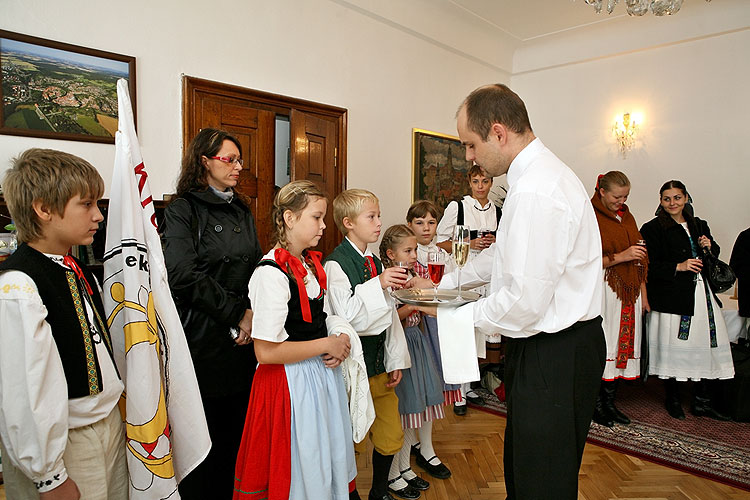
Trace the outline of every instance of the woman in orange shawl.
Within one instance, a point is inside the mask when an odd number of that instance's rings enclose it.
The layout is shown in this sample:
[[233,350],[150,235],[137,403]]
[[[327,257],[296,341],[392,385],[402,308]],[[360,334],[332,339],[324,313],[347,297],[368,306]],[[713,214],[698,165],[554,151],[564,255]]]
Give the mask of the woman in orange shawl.
[[604,275],[605,284],[603,298],[602,316],[607,348],[607,357],[600,392],[593,419],[596,423],[610,427],[616,423],[629,424],[631,420],[616,408],[614,403],[618,379],[622,378],[631,380],[640,377],[640,350],[642,330],[642,314],[649,309],[645,285],[648,262],[647,251],[634,219],[625,203],[630,191],[630,182],[623,172],[611,171],[599,177],[595,194],[591,200],[599,225],[602,243]]

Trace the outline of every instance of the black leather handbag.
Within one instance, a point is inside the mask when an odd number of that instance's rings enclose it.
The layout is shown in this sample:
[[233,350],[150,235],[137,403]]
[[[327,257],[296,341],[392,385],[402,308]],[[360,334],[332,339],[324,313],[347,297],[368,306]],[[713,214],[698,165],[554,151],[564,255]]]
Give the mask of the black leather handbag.
[[703,266],[708,283],[712,291],[717,294],[721,293],[731,288],[735,284],[736,277],[730,266],[716,257],[706,248],[704,247]]

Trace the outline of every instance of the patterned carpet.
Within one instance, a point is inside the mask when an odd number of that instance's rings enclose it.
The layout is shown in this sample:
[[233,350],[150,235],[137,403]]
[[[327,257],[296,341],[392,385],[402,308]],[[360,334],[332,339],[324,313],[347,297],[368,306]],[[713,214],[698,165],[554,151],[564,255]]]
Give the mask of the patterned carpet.
[[[721,422],[703,417],[695,417],[689,413],[689,391],[685,389],[682,398],[687,419],[681,421],[671,418],[664,409],[662,384],[659,380],[651,379],[645,384],[639,381],[621,383],[616,400],[618,408],[631,418],[632,424],[625,426],[616,424],[612,429],[592,423],[588,442],[724,483],[750,492],[750,423]],[[483,400],[483,405],[471,405],[479,409],[504,416],[506,412],[505,403],[500,403],[495,394],[483,389],[475,389]]]

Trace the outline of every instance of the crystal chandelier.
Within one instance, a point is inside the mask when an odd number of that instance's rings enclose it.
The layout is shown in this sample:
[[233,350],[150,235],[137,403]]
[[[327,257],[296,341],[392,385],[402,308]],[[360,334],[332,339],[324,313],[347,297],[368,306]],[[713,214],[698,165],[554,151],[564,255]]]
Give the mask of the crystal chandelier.
[[[677,13],[683,4],[683,0],[624,0],[628,14],[632,16],[642,16],[650,10],[655,16],[671,15]],[[608,14],[611,14],[619,0],[584,0],[586,4],[593,5],[596,12],[600,14],[606,2]],[[709,2],[712,0],[705,0]]]

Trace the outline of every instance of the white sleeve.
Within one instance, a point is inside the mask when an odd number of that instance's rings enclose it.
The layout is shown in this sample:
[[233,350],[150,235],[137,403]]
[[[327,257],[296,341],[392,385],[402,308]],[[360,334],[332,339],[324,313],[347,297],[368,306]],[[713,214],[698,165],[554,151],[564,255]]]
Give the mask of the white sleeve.
[[404,330],[401,322],[399,319],[397,310],[394,302],[392,309],[392,321],[391,325],[386,331],[386,336],[384,360],[385,370],[389,373],[395,370],[407,369],[411,367],[411,360],[406,339]]
[[325,270],[327,277],[329,306],[331,312],[349,322],[360,336],[379,335],[391,325],[392,317],[392,305],[386,298],[387,291],[382,290],[378,277],[374,277],[362,284],[356,285],[353,292],[348,277],[337,262],[328,260],[325,264]]
[[[526,336],[540,332],[533,327],[550,311],[550,305],[558,282],[563,274],[572,244],[568,230],[580,223],[572,220],[572,216],[563,203],[553,198],[535,193],[521,193],[509,199],[507,203],[513,203],[513,209],[506,210],[502,240],[496,243],[502,247],[502,262],[495,262],[498,268],[492,277],[500,282],[492,287],[495,292],[473,304],[474,326],[485,331],[502,331],[504,335],[512,335],[514,331]],[[491,254],[497,259],[501,253],[497,251]]]
[[33,280],[24,273],[17,271],[6,271],[0,275],[0,361],[0,436],[7,452],[7,459],[36,484],[40,493],[54,489],[68,478],[63,459],[68,435],[68,395],[65,375],[50,326],[46,321],[47,311],[40,298]]
[[440,243],[451,239],[453,235],[453,231],[456,224],[458,212],[458,203],[462,202],[462,200],[450,202],[446,207],[443,216],[438,225],[436,233],[436,243]]
[[252,275],[249,284],[249,297],[253,313],[251,338],[277,343],[285,341],[289,337],[284,327],[288,312],[288,302],[291,297],[288,276],[277,268],[270,265],[257,266]]

